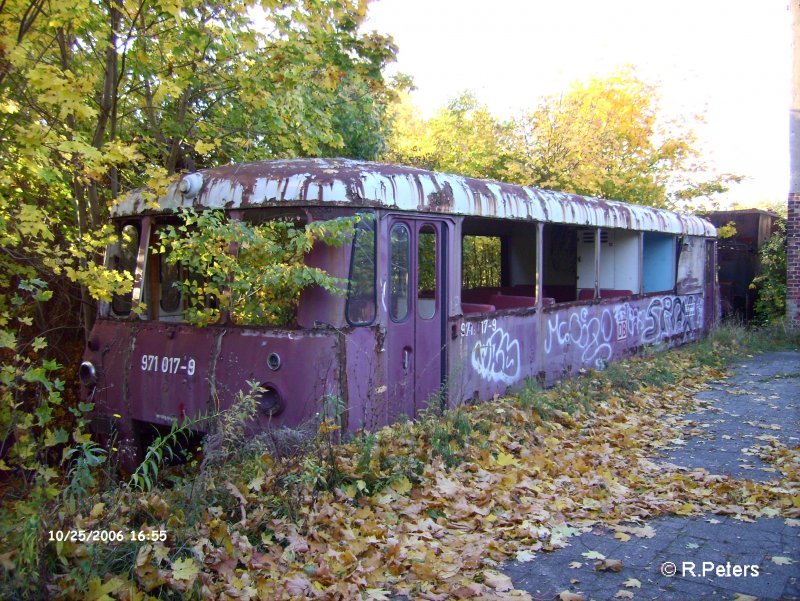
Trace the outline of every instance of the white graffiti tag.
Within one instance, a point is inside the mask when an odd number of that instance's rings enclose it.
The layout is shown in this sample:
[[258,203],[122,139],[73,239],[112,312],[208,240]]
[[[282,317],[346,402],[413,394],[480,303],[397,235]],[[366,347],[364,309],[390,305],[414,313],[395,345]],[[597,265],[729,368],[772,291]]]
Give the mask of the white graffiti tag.
[[694,297],[667,296],[652,299],[644,315],[642,333],[642,340],[646,343],[652,343],[683,334],[688,334],[699,328],[702,321],[702,306],[697,303]]
[[554,338],[559,346],[573,345],[582,350],[581,362],[585,364],[590,363],[602,368],[611,359],[613,352],[611,344],[614,322],[610,311],[606,308],[598,315],[590,315],[588,309],[584,308],[569,314],[568,319],[562,319],[560,313],[548,320],[548,335],[545,341],[545,352],[549,354],[552,350]]
[[490,381],[500,381],[510,385],[520,378],[520,349],[518,340],[512,339],[502,328],[497,327],[485,343],[478,341],[473,349],[471,360],[472,366],[481,377]]

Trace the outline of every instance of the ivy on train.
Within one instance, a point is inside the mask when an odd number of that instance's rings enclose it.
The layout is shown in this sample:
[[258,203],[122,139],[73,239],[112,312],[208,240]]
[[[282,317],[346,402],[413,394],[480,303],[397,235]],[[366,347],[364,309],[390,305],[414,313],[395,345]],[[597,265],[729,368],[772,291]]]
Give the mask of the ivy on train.
[[225,310],[236,324],[286,326],[294,322],[300,293],[306,287],[316,285],[335,295],[344,294],[345,280],[333,276],[321,269],[307,265],[303,259],[317,242],[339,247],[352,238],[356,225],[364,216],[345,217],[301,225],[289,219],[280,218],[253,224],[227,218],[223,212],[210,210],[198,212],[191,208],[179,210],[181,225],[170,225],[161,230],[160,244],[154,251],[162,254],[167,264],[180,266],[182,276],[173,282],[184,300],[184,318],[191,324],[202,326],[217,322]]

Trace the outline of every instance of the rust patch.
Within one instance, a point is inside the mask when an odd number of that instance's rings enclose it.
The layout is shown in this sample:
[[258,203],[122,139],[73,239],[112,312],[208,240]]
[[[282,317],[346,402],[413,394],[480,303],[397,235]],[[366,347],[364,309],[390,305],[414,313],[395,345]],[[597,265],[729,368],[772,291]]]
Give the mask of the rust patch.
[[428,204],[430,209],[436,211],[445,211],[453,206],[454,202],[454,194],[449,182],[445,182],[444,187],[440,188],[438,192],[431,192],[428,197]]

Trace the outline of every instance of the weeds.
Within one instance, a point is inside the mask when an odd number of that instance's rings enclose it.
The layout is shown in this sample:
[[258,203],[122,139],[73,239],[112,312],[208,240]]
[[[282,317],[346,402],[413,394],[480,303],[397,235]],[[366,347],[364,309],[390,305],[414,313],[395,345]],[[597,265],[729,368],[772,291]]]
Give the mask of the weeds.
[[536,379],[527,379],[517,398],[519,405],[524,409],[534,412],[543,420],[549,420],[552,416],[554,411],[558,409],[554,400],[546,391]]
[[207,432],[203,440],[203,458],[200,468],[202,474],[211,466],[217,465],[230,460],[247,449],[247,445],[241,444],[245,439],[245,432],[248,424],[256,417],[259,403],[259,397],[266,391],[257,381],[247,381],[248,391],[240,390],[236,395],[234,401],[228,409],[221,411],[206,420],[207,424]]
[[182,422],[174,421],[167,434],[157,436],[149,446],[141,463],[131,475],[129,480],[131,487],[142,492],[147,492],[154,488],[158,480],[160,470],[166,461],[173,461],[176,457],[176,452],[179,448],[182,440],[184,444],[188,443],[192,432],[192,427],[196,426],[207,419],[204,415],[190,420],[186,419]]

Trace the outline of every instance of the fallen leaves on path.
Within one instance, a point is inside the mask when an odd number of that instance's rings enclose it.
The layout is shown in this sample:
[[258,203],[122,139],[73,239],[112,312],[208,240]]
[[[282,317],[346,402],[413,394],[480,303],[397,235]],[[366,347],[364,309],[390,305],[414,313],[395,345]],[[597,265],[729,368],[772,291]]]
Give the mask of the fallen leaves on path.
[[[274,494],[286,467],[268,457],[238,473],[230,469],[223,472],[229,481],[206,481],[208,505],[192,524],[183,514],[185,510],[167,510],[159,520],[153,508],[163,501],[156,492],[139,507],[131,501],[112,516],[117,525],[168,530],[170,538],[139,547],[133,581],[117,577],[120,586],[105,593],[130,600],[161,587],[215,599],[389,599],[391,594],[423,599],[531,599],[496,569],[501,561],[516,557],[523,561],[569,544],[569,538],[603,524],[613,528],[619,541],[655,536],[655,531],[643,522],[662,513],[730,515],[748,521],[760,517],[766,509],[791,521],[800,518],[799,454],[772,437],[756,451],[778,471],[775,481],[761,483],[728,479],[699,468],[689,469],[661,462],[658,454],[686,440],[684,414],[694,408],[690,396],[719,372],[686,365],[684,379],[677,384],[622,394],[610,389],[588,414],[556,414],[545,424],[534,411],[508,399],[462,409],[471,424],[470,444],[458,450],[461,462],[450,467],[432,452],[430,436],[411,422],[379,431],[373,453],[364,460],[364,449],[350,443],[337,449],[336,466],[342,483],[329,490],[295,481],[292,516],[276,514]],[[619,571],[622,563],[590,551],[585,557],[598,560],[599,569]],[[72,582],[64,581],[64,595],[80,597]],[[566,590],[558,596],[564,601],[584,598]],[[97,525],[102,517],[88,516],[80,527]],[[74,560],[81,553],[79,544],[64,554]],[[365,460],[373,478],[368,482],[362,474]],[[624,586],[638,589],[640,582],[628,578]],[[631,591],[620,590],[616,597],[631,598]],[[556,388],[546,394],[557,395],[564,391]]]

